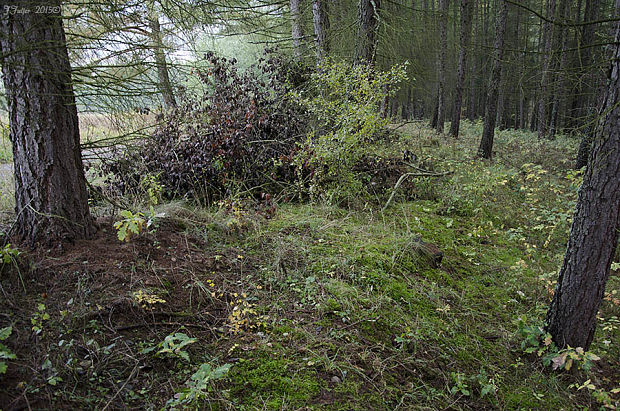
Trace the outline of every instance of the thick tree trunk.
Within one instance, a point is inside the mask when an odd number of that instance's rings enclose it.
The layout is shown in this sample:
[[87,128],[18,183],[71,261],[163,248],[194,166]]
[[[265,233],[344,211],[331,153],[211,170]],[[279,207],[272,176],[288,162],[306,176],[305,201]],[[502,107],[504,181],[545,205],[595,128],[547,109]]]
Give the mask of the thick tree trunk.
[[[71,78],[71,69],[60,14],[36,14],[33,8],[30,13],[3,13],[0,18],[0,46],[3,76],[7,97],[15,176],[16,222],[17,233],[33,246],[41,241],[48,244],[61,240],[73,240],[91,237],[96,231],[95,223],[89,212],[86,185],[81,155],[77,112]],[[47,2],[30,2],[25,8],[51,4]]]
[[300,6],[301,0],[290,0],[291,25],[292,31],[293,48],[294,58],[298,61],[302,60],[303,52],[303,43],[304,33],[300,10]]
[[329,24],[327,0],[313,0],[313,23],[315,39],[315,44],[317,59],[317,64],[319,67],[323,65],[329,52],[329,44],[327,36],[327,32],[329,29]]
[[[616,33],[610,78],[604,102],[599,112],[599,120],[588,165],[580,191],[571,229],[567,250],[554,295],[548,312],[546,329],[559,347],[582,347],[587,350],[592,342],[596,325],[596,315],[601,303],[618,240],[620,225],[620,51],[620,23],[616,23]],[[620,10],[620,0],[616,0],[616,7]]]
[[450,135],[456,138],[458,137],[460,126],[460,122],[465,75],[467,59],[467,49],[469,46],[469,40],[471,33],[473,0],[461,0],[461,17],[460,40],[460,47],[457,77],[457,82],[455,91],[454,110],[450,131]]
[[438,77],[438,84],[437,119],[436,129],[438,133],[443,134],[446,114],[445,90],[446,86],[446,65],[447,43],[447,36],[448,0],[439,0],[439,42]]
[[499,6],[499,12],[496,25],[496,37],[494,47],[494,53],[493,66],[488,90],[484,123],[483,134],[478,152],[481,157],[489,159],[492,157],[492,152],[497,109],[498,91],[501,80],[501,67],[503,55],[504,41],[504,36],[506,29],[507,11],[507,3],[502,0]]
[[151,32],[151,39],[156,66],[158,74],[158,86],[163,98],[165,107],[169,109],[173,108],[177,105],[172,86],[169,76],[169,72],[165,54],[162,34],[158,16],[152,14],[149,18],[149,25]]
[[[542,61],[542,69],[540,87],[540,92],[538,104],[538,124],[537,126],[538,138],[541,139],[547,136],[547,115],[548,93],[548,85],[550,77],[549,71],[551,62],[552,43],[553,37],[553,26],[550,21],[546,21],[544,25],[543,46],[543,51],[541,55]],[[556,2],[555,0],[548,0],[547,14],[550,18],[554,18],[555,14]]]
[[365,62],[373,66],[376,60],[377,42],[377,32],[379,20],[380,0],[359,0],[359,15],[357,41],[356,62]]

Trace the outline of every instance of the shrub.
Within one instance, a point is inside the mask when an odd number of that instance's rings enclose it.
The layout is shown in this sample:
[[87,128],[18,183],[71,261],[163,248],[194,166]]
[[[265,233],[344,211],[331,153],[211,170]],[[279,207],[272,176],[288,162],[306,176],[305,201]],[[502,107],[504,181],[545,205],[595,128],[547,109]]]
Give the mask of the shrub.
[[289,197],[320,199],[341,203],[368,193],[367,187],[375,175],[368,166],[383,163],[367,158],[372,144],[380,144],[388,133],[388,119],[381,117],[379,109],[384,99],[396,92],[396,84],[406,79],[405,65],[395,66],[387,71],[379,71],[367,65],[351,65],[345,62],[330,63],[311,75],[306,67],[288,61],[280,55],[269,50],[254,69],[239,73],[235,61],[207,54],[208,68],[195,72],[208,91],[199,98],[191,98],[170,114],[149,140],[133,151],[109,163],[104,169],[113,173],[115,182],[122,192],[144,186],[144,176],[155,176],[166,197],[190,197],[209,203],[236,194],[259,196],[269,192],[277,192]]
[[355,170],[370,151],[370,147],[375,143],[379,142],[387,135],[389,119],[381,117],[379,109],[382,102],[386,97],[396,92],[396,85],[406,79],[405,65],[397,65],[386,71],[379,71],[367,65],[351,65],[345,62],[328,64],[312,76],[315,92],[307,96],[299,93],[298,97],[310,113],[314,115],[315,121],[302,150],[296,155],[295,162],[299,168],[309,170],[310,182],[308,189],[310,196],[314,198],[322,198],[337,202],[347,201],[366,193],[366,183]]
[[203,96],[189,98],[167,116],[164,122],[146,142],[133,151],[124,153],[122,158],[109,162],[103,169],[114,174],[113,182],[123,193],[129,189],[139,187],[142,175],[157,175],[166,197],[190,197],[209,203],[235,192],[255,192],[266,191],[279,180],[291,180],[295,170],[286,160],[291,159],[299,141],[306,133],[307,116],[291,93],[294,87],[304,83],[305,70],[302,66],[289,62],[281,55],[268,51],[253,69],[240,73],[237,68],[235,59],[228,60],[209,53],[205,56],[208,64],[207,69],[193,72],[205,86],[206,91]]

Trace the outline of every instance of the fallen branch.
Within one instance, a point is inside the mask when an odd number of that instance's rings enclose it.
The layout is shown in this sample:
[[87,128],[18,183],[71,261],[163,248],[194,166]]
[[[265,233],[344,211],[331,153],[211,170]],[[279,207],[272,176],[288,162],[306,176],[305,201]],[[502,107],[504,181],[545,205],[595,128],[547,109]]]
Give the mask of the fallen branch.
[[194,324],[169,323],[165,322],[160,322],[158,323],[147,323],[135,324],[119,327],[115,329],[116,332],[129,330],[132,329],[151,326],[170,326],[179,327],[194,328],[206,330],[211,330],[211,328],[200,325]]

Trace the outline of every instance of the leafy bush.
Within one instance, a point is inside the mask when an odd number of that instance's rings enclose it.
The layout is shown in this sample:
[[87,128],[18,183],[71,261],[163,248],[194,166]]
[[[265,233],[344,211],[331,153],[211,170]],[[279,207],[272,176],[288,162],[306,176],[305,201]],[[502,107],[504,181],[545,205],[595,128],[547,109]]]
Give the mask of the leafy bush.
[[[145,182],[161,184],[163,194],[169,197],[191,197],[209,203],[234,194],[255,195],[271,192],[283,193],[288,197],[319,199],[340,202],[364,195],[371,177],[367,165],[377,162],[367,156],[373,144],[380,144],[388,133],[389,119],[382,118],[379,110],[382,102],[397,90],[396,84],[406,79],[405,65],[394,66],[389,71],[379,71],[368,65],[351,65],[345,62],[329,63],[311,75],[304,67],[286,60],[279,54],[268,52],[255,68],[242,73],[237,70],[236,62],[207,53],[208,68],[195,72],[207,90],[203,96],[189,99],[170,115],[149,140],[133,152],[126,153],[123,158],[109,163],[105,169],[112,172],[121,191],[131,188],[145,190]],[[156,176],[145,180],[144,176]],[[150,190],[149,198],[155,196]]]
[[[286,161],[296,149],[296,144],[306,133],[307,116],[291,94],[292,88],[304,82],[304,68],[289,62],[276,53],[267,52],[254,69],[239,73],[235,61],[217,57],[212,53],[207,54],[208,69],[194,72],[207,90],[203,96],[189,98],[175,110],[143,145],[106,165],[103,170],[114,174],[114,183],[122,192],[140,186],[143,175],[157,176],[158,181],[163,187],[163,194],[169,197],[186,196],[210,203],[236,191],[250,192],[262,190],[267,191],[265,187],[279,180],[292,180],[294,168]],[[280,160],[279,167],[274,162]]]
[[407,79],[405,69],[407,65],[396,65],[386,72],[379,71],[367,65],[351,65],[345,62],[328,63],[312,77],[316,92],[307,96],[299,93],[298,98],[316,119],[314,126],[308,136],[303,150],[296,155],[295,162],[302,169],[310,170],[309,194],[314,198],[323,198],[337,202],[354,198],[365,192],[365,183],[354,169],[370,152],[370,148],[387,134],[389,119],[380,117],[380,105],[387,96],[396,92],[398,83]]

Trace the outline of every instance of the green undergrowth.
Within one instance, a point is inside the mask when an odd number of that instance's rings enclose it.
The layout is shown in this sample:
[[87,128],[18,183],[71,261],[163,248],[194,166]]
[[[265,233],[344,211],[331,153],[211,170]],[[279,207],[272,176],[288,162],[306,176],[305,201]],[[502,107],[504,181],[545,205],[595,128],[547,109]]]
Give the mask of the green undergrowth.
[[[474,159],[481,126],[467,123],[459,140],[447,140],[422,127],[410,126],[384,155],[399,155],[405,148],[416,153],[420,167],[436,171],[453,171],[449,177],[416,180],[412,193],[403,193],[416,200],[395,202],[382,214],[382,203],[366,203],[347,209],[325,204],[281,205],[274,219],[253,226],[238,237],[223,236],[219,240],[244,249],[256,268],[246,280],[258,286],[256,311],[267,320],[261,350],[244,352],[241,364],[234,366],[226,388],[233,405],[246,408],[295,409],[301,406],[332,409],[454,408],[554,409],[598,406],[596,401],[575,386],[590,378],[609,388],[620,385],[613,374],[556,373],[544,368],[540,360],[523,352],[517,333],[520,321],[541,325],[563,255],[580,176],[570,168],[578,142],[565,137],[542,142],[524,132],[499,131],[494,162]],[[601,315],[602,322],[593,349],[614,367],[618,367],[617,328],[618,302],[613,300],[619,282],[612,276]],[[434,268],[415,251],[418,238],[437,245],[444,254],[441,266]]]
[[[619,302],[617,298],[618,276],[612,274],[600,314],[599,325],[592,351],[602,358],[591,371],[557,372],[544,367],[540,357],[524,352],[519,328],[542,324],[565,248],[581,174],[570,170],[578,142],[566,137],[540,142],[531,134],[509,130],[497,133],[495,160],[483,161],[474,158],[482,127],[465,122],[461,139],[450,140],[416,124],[400,128],[400,135],[380,154],[400,157],[405,149],[416,154],[415,166],[435,173],[452,172],[442,177],[414,177],[413,184],[399,189],[390,205],[382,212],[386,199],[364,200],[347,208],[325,203],[279,204],[275,213],[257,214],[255,207],[242,201],[223,202],[218,209],[191,208],[181,203],[162,204],[151,211],[174,219],[189,236],[203,240],[214,271],[205,277],[190,271],[182,288],[192,290],[191,297],[207,307],[225,296],[228,309],[209,342],[199,338],[171,353],[191,360],[166,360],[165,376],[151,376],[156,371],[140,370],[152,379],[151,386],[167,387],[161,399],[154,390],[141,395],[136,382],[134,405],[149,409],[179,403],[185,408],[212,409],[477,409],[587,409],[600,407],[586,381],[608,393],[617,403],[618,372]],[[101,398],[74,398],[72,404],[99,405],[129,396],[116,388]],[[435,244],[444,255],[438,267],[419,253],[420,241]],[[175,297],[149,290],[140,296],[148,303],[164,305]],[[219,261],[231,265],[221,276],[215,273]],[[171,397],[170,389],[185,390],[186,397]],[[164,339],[144,341],[134,335],[139,344],[153,344]],[[165,287],[167,283],[159,278],[152,287]],[[131,369],[115,382],[121,385]],[[188,253],[192,246],[183,244]]]

